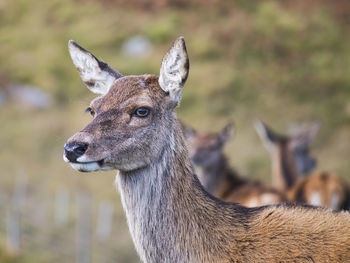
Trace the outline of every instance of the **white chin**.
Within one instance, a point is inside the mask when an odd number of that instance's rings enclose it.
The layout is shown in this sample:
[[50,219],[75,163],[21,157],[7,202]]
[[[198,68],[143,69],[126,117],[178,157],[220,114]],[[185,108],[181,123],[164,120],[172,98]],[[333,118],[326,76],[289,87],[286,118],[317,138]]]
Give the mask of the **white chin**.
[[89,172],[105,170],[110,170],[114,168],[107,166],[100,166],[98,162],[89,162],[87,163],[70,163],[71,166],[76,170],[82,172]]
[[106,170],[110,170],[114,169],[114,168],[105,164],[102,164],[101,166],[100,162],[95,162],[93,161],[89,162],[85,162],[78,160],[81,162],[74,163],[69,161],[67,157],[63,153],[63,158],[65,162],[69,163],[75,170],[82,172],[89,172]]

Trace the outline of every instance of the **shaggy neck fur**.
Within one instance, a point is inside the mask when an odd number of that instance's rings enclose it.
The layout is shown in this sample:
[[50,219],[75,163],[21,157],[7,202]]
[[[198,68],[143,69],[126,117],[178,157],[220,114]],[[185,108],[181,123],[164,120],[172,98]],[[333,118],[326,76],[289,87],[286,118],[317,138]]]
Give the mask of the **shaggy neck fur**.
[[[181,132],[178,128],[169,138],[169,145],[165,145],[159,160],[147,167],[136,171],[128,172],[119,172],[115,180],[118,186],[130,231],[137,251],[144,262],[212,262],[219,261],[220,253],[230,240],[220,240],[230,232],[231,238],[233,229],[239,234],[244,223],[229,217],[218,219],[230,222],[212,222],[219,209],[228,205],[208,195],[202,188],[197,178],[193,174],[191,166],[188,159]],[[229,230],[219,226],[228,225]]]

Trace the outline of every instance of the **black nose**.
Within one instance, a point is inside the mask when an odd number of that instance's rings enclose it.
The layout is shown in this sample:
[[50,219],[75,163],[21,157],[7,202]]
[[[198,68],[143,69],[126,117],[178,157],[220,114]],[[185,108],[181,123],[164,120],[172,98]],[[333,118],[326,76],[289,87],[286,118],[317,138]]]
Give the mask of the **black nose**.
[[88,147],[88,144],[79,142],[69,142],[71,143],[67,143],[64,145],[65,153],[66,158],[71,162],[76,162],[77,158],[78,158],[83,155],[86,151]]

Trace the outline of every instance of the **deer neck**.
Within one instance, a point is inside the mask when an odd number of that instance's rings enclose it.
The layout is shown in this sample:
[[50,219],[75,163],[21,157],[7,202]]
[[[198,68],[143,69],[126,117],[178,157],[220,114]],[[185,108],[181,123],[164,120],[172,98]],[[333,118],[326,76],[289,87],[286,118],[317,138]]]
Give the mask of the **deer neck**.
[[297,172],[294,158],[292,154],[286,149],[286,145],[282,147],[279,147],[274,150],[271,155],[272,159],[273,180],[273,184],[278,188],[282,190],[288,189],[292,187],[296,183],[298,176]]
[[[231,218],[224,218],[221,226],[216,230],[213,226],[217,225],[218,215],[223,214],[220,209],[229,209],[226,204],[208,195],[201,186],[197,178],[193,173],[181,133],[178,129],[169,139],[169,145],[165,146],[158,161],[142,169],[131,172],[118,172],[116,181],[126,215],[129,229],[137,251],[144,262],[209,262],[214,260],[213,256],[221,253],[211,253],[216,249],[223,249],[225,242],[216,242],[220,244],[214,248],[209,245],[215,242],[215,237],[219,238],[223,235],[228,235],[224,231],[231,232],[236,223],[238,233],[243,226]],[[244,208],[238,207],[237,211]],[[207,241],[209,237],[211,242]]]
[[206,166],[201,169],[202,175],[204,179],[203,185],[207,191],[213,194],[213,195],[222,199],[230,192],[240,187],[244,183],[242,179],[229,165],[227,159],[222,154],[216,163]]

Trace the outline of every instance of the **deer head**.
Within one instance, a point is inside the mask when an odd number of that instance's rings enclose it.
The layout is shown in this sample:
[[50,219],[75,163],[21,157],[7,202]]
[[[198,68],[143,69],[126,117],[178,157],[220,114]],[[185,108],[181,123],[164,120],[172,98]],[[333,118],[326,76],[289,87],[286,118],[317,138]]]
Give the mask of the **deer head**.
[[100,60],[73,41],[69,41],[68,47],[72,60],[85,84],[91,91],[101,95],[92,101],[87,109],[91,114],[93,119],[85,128],[68,139],[64,147],[64,160],[69,163],[74,169],[85,172],[101,170],[117,169],[123,171],[130,171],[142,168],[148,165],[162,154],[162,150],[168,143],[175,117],[174,110],[180,101],[183,87],[188,75],[189,67],[189,62],[184,39],[179,37],[164,57],[161,65],[159,77],[155,75],[124,76]]
[[218,165],[220,159],[224,158],[223,155],[223,149],[225,145],[234,134],[234,128],[233,124],[229,124],[224,127],[220,132],[216,133],[200,133],[188,127],[183,124],[183,129],[184,135],[188,144],[189,153],[192,161],[195,166],[204,167],[210,167]]
[[310,155],[310,145],[314,139],[320,127],[320,123],[316,122],[309,125],[289,136],[279,134],[274,131],[264,123],[258,120],[255,123],[255,128],[261,139],[265,147],[270,153],[272,156],[276,153],[285,155],[286,159],[294,160],[297,172],[300,177],[314,170],[316,165],[316,159]]

